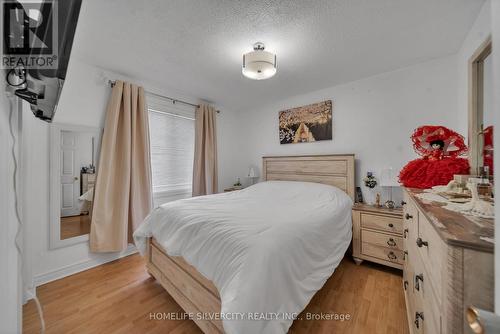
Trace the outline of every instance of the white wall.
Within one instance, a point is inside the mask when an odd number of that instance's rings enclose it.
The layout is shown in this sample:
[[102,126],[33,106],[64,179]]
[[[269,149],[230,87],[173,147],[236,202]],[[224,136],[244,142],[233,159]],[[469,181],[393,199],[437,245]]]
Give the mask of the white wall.
[[234,112],[230,112],[222,111],[217,120],[217,134],[218,156],[218,175],[219,173],[218,191],[222,192],[224,188],[233,185],[239,176],[243,182],[248,172],[247,160],[246,162],[243,148],[246,141],[251,139],[244,136],[248,131],[244,118],[241,114]]
[[[27,279],[37,285],[115,258],[122,255],[116,253],[100,254],[89,253],[88,243],[84,243],[53,250],[49,249],[49,131],[50,125],[35,118],[26,111],[26,116],[23,123],[25,138],[24,152],[26,159],[26,170],[24,175],[26,214],[32,258],[32,274],[28,273]],[[100,127],[104,126],[105,111],[111,89],[108,84],[108,79],[121,79],[140,84],[150,91],[197,103],[196,98],[185,95],[175,91],[155,88],[143,80],[114,73],[86,64],[79,59],[71,58],[66,80],[55,116],[54,123],[62,123]],[[220,155],[223,166],[229,158],[223,153],[227,151],[226,146],[231,144],[225,140],[225,136],[231,133],[233,127],[229,122],[233,121],[230,113],[220,106],[215,106],[223,112],[218,116],[219,141]],[[127,254],[133,249],[129,249],[123,254]],[[225,172],[225,166],[220,171]]]
[[[491,13],[493,48],[493,76],[494,92],[497,92],[494,96],[495,109],[494,118],[494,126],[496,130],[500,129],[500,95],[498,92],[500,92],[500,0],[496,0],[492,2]],[[496,228],[495,237],[495,241],[496,245],[495,250],[495,310],[498,315],[500,315],[500,253],[497,248],[500,244],[500,234]],[[495,193],[500,195],[500,152],[496,152],[494,157],[495,175]],[[500,148],[500,135],[494,135],[494,147]],[[498,219],[500,219],[500,205],[496,205],[496,210],[495,214],[497,218],[495,222],[498,227]]]
[[[372,171],[379,175],[383,168],[392,167],[398,170],[408,161],[417,157],[412,147],[410,136],[416,127],[427,124],[440,124],[456,129],[459,125],[457,109],[457,85],[456,56],[450,56],[388,73],[298,96],[260,108],[241,111],[237,136],[231,140],[239,142],[232,148],[235,155],[241,160],[239,174],[244,176],[249,165],[253,165],[261,169],[261,157],[267,155],[320,154],[337,153],[354,153],[356,157],[357,184],[359,185],[367,171]],[[333,140],[310,143],[280,145],[278,135],[278,111],[289,108],[326,100],[333,100]],[[224,182],[228,184],[232,180],[225,178]],[[363,193],[369,199],[373,194]]]
[[468,63],[470,58],[477,49],[488,37],[491,33],[491,15],[490,10],[492,1],[488,0],[484,4],[478,16],[466,37],[457,55],[458,77],[458,100],[459,122],[458,130],[466,137],[468,136],[467,132],[468,126]]
[[[0,155],[2,158],[0,160],[0,220],[2,229],[0,235],[0,333],[17,333],[21,331],[21,295],[22,289],[20,260],[21,259],[15,246],[15,238],[18,231],[18,224],[14,214],[14,210],[13,173],[14,165],[11,153],[12,142],[9,129],[9,104],[4,92],[4,85],[2,81],[0,88]],[[19,120],[19,114],[16,106],[13,116],[13,131],[16,136],[19,136],[18,126]],[[16,152],[19,152],[20,146],[16,146]],[[19,144],[19,137],[17,137],[17,143]],[[21,233],[21,243],[23,238]]]

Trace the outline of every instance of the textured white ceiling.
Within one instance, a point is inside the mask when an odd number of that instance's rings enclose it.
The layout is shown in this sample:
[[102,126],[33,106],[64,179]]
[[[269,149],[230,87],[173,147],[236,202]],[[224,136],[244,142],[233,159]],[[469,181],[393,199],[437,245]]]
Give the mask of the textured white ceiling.
[[[148,81],[157,86],[172,89],[235,109],[245,108],[253,104],[260,104],[362,78],[457,52],[480,9],[483,0],[281,0],[274,1],[196,0],[167,1],[163,0],[84,0],[73,51],[74,55],[89,63]],[[255,81],[244,78],[241,73],[242,54],[251,50],[255,41],[264,41],[267,50],[278,53],[278,71],[275,77],[262,81]]]

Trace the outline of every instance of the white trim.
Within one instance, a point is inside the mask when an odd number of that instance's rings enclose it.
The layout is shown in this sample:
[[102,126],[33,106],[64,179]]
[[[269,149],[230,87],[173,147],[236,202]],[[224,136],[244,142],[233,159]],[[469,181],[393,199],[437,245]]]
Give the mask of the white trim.
[[[492,28],[493,44],[494,50],[492,54],[493,56],[493,63],[494,91],[497,92],[500,90],[500,49],[497,47],[500,46],[500,1],[491,1],[491,18]],[[500,253],[498,250],[498,245],[500,245],[500,234],[498,229],[500,216],[500,207],[497,203],[495,207],[495,222],[496,228],[495,237],[496,247],[494,257],[495,255],[494,271],[495,269],[495,310],[496,314],[500,315]],[[500,188],[500,154],[496,153],[494,156],[494,160],[495,194],[499,194]],[[499,94],[495,94],[494,109],[496,111],[494,117],[494,126],[495,130],[500,128],[500,113],[498,113],[500,106],[500,98]],[[494,134],[494,147],[500,147],[500,136]]]
[[58,269],[41,274],[34,277],[34,283],[36,287],[47,283],[56,280],[93,268],[112,261],[134,254],[138,252],[135,245],[129,244],[126,250],[119,253],[111,253],[105,254],[105,258],[95,259],[90,259],[75,263],[70,265],[64,266]]
[[34,286],[30,287],[32,288],[26,288],[24,291],[23,296],[23,300],[22,302],[24,306],[29,300],[33,299],[36,295],[36,287]]

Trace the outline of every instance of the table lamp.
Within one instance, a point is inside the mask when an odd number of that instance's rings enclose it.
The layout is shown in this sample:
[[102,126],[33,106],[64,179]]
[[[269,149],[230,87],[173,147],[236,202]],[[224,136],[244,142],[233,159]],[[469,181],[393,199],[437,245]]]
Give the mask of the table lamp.
[[253,185],[254,183],[254,179],[258,177],[258,176],[254,168],[252,167],[250,167],[248,171],[248,178],[252,179],[251,180],[251,184]]
[[389,199],[384,203],[385,207],[391,209],[395,208],[395,203],[392,198],[392,188],[400,186],[400,185],[397,180],[397,175],[393,168],[389,167],[390,168],[385,168],[381,171],[380,178],[380,186],[383,187],[389,188]]

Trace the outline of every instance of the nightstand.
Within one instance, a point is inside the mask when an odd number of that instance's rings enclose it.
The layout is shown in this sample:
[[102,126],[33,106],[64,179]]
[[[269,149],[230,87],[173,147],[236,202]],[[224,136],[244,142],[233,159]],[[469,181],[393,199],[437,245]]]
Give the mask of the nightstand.
[[364,260],[374,262],[399,269],[402,269],[404,259],[403,244],[403,213],[402,209],[392,209],[382,208],[364,204],[356,203],[353,207],[353,257],[355,262],[359,265]]
[[242,187],[237,187],[233,186],[233,187],[226,188],[225,187],[224,192],[229,192],[241,190],[244,188]]

